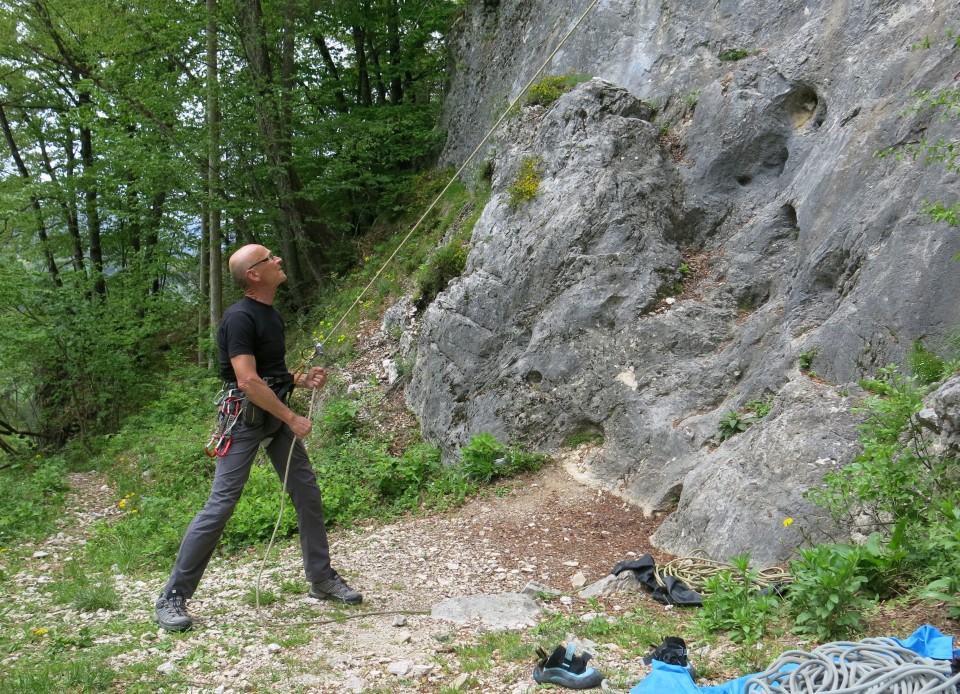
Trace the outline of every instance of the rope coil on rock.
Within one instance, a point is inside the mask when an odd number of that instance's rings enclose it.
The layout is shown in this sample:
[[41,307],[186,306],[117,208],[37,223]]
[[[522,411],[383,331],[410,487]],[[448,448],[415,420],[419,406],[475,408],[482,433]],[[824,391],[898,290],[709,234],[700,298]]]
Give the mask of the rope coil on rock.
[[[809,652],[794,650],[785,652],[763,672],[747,681],[744,690],[745,694],[811,694],[828,692],[832,694],[922,694],[955,693],[960,682],[960,674],[952,675],[949,661],[935,660],[921,656],[890,638],[871,638],[856,642],[836,642],[824,644]],[[790,671],[783,668],[794,666]]]

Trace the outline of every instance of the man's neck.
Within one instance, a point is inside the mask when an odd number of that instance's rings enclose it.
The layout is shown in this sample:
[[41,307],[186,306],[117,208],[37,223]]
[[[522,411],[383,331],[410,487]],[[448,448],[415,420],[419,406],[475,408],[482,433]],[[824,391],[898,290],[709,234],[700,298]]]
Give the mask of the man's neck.
[[276,290],[275,288],[269,288],[260,286],[262,287],[255,287],[247,288],[244,295],[260,303],[271,305],[274,301]]

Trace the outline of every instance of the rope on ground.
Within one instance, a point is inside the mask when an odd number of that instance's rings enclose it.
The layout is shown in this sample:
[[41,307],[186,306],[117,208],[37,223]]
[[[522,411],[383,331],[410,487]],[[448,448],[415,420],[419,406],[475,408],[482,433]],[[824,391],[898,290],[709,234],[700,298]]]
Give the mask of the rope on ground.
[[784,653],[763,672],[747,681],[744,690],[745,694],[811,694],[818,693],[845,694],[919,694],[956,693],[960,675],[951,675],[949,661],[939,661],[923,657],[888,638],[871,638],[856,642],[836,642],[824,644],[809,652],[795,650]]
[[[655,575],[658,584],[665,587],[663,577],[672,576],[681,580],[693,589],[702,592],[708,579],[723,573],[730,573],[736,571],[735,567],[728,563],[717,561],[698,555],[692,555],[678,558],[658,566]],[[764,589],[773,585],[790,582],[792,578],[786,570],[778,567],[771,567],[756,571],[753,584],[757,589]]]

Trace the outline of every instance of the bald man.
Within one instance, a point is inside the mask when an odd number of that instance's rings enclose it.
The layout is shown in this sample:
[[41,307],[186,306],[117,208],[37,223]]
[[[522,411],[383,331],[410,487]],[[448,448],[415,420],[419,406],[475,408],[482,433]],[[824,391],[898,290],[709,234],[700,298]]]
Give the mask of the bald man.
[[243,412],[230,432],[229,446],[221,445],[212,489],[204,508],[195,516],[184,536],[170,578],[155,605],[155,619],[165,630],[182,631],[194,625],[185,604],[193,595],[247,481],[258,447],[263,445],[280,479],[284,480],[288,458],[287,488],[297,515],[304,567],[311,597],[358,605],[363,599],[331,567],[320,492],[313,469],[300,439],[311,433],[312,421],[293,412],[285,402],[293,387],[321,388],[328,378],[325,369],[314,367],[296,381],[285,363],[285,324],[272,304],[278,287],[286,278],[281,259],[263,246],[252,244],[238,249],[229,259],[230,274],[246,295],[225,311],[217,333],[220,370],[226,389],[237,391],[244,399]]

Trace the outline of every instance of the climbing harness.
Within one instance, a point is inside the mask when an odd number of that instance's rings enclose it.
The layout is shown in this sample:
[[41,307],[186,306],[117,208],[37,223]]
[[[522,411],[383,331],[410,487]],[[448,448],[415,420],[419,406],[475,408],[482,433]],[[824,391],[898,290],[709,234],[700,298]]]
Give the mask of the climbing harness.
[[858,642],[836,642],[824,644],[809,652],[795,650],[784,653],[763,672],[746,681],[744,690],[745,694],[807,694],[822,693],[845,694],[956,694],[960,674],[952,674],[950,662],[922,657],[915,652],[903,647],[892,638],[869,638]]
[[225,456],[229,450],[232,440],[232,431],[243,410],[245,399],[242,392],[235,388],[224,388],[217,395],[213,402],[218,407],[217,421],[211,436],[205,447],[206,454],[212,458]]

